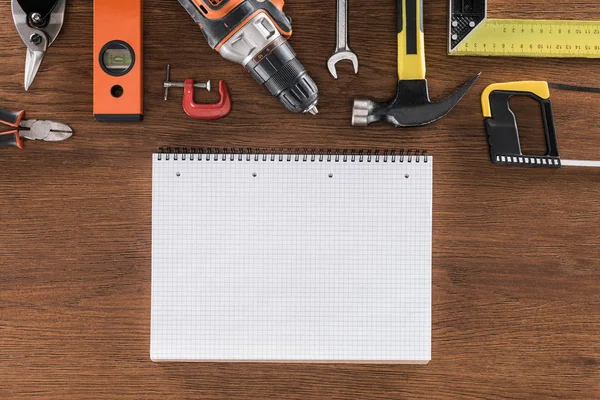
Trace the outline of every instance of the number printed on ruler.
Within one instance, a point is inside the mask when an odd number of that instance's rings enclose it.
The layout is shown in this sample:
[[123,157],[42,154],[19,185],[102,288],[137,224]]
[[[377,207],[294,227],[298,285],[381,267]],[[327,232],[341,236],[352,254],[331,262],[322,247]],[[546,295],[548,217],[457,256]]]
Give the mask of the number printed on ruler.
[[464,55],[499,55],[529,57],[559,57],[600,58],[600,22],[570,21],[519,20],[489,19],[478,27],[455,49],[456,53]]

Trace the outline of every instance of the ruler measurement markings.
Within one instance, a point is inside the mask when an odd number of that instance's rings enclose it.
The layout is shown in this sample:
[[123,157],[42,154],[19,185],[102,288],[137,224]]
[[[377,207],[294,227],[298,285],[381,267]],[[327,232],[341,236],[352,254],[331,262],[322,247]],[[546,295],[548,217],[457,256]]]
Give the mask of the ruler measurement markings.
[[600,23],[596,22],[582,23],[566,21],[549,21],[487,20],[475,31],[484,31],[483,39],[472,41],[467,38],[464,43],[457,47],[458,53],[493,55],[499,54],[521,56],[548,56],[579,57],[583,56],[592,57],[600,57]]

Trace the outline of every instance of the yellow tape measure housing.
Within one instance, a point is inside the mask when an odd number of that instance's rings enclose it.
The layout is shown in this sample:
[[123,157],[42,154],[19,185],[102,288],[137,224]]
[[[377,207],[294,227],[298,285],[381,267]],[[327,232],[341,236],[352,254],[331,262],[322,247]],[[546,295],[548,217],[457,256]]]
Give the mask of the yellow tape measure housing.
[[600,22],[557,20],[521,20],[499,19],[485,19],[455,47],[450,51],[450,55],[477,56],[501,56],[579,58],[600,58]]

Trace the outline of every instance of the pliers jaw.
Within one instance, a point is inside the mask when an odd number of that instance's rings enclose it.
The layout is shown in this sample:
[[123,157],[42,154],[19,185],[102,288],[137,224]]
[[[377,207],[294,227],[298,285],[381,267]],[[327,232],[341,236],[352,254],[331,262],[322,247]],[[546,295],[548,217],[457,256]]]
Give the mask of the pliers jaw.
[[22,120],[19,126],[19,136],[31,140],[38,140],[52,142],[61,142],[71,137],[73,133],[72,129],[66,124],[45,120]]
[[43,1],[21,0],[12,0],[12,12],[14,23],[21,38],[27,47],[27,51],[24,82],[25,90],[28,90],[35,78],[48,48],[55,40],[60,32],[63,24],[66,5],[66,0],[51,0]]
[[63,141],[71,137],[73,133],[72,129],[68,125],[54,121],[42,120],[24,120],[25,111],[13,112],[6,109],[0,108],[0,124],[6,125],[18,129],[6,132],[0,132],[0,147],[16,147],[23,148],[23,143],[21,138],[52,142],[58,142]]

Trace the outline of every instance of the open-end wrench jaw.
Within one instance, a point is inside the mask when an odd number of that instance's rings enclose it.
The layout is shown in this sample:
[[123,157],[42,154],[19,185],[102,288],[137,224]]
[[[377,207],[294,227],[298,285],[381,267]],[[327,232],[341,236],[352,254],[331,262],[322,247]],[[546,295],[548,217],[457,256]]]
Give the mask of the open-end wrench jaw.
[[328,69],[333,78],[336,79],[338,78],[336,67],[337,63],[343,60],[347,60],[352,62],[355,74],[357,74],[359,67],[358,58],[356,54],[349,50],[344,50],[342,51],[337,51],[329,58],[327,63]]
[[336,67],[336,65],[339,61],[348,60],[352,62],[355,74],[358,74],[359,64],[357,55],[350,50],[348,39],[348,0],[337,0],[337,14],[336,37],[336,48],[328,60],[327,64],[329,72],[334,79],[338,78]]
[[352,126],[365,126],[378,121],[390,123],[396,127],[416,127],[430,124],[446,116],[461,100],[480,75],[480,73],[474,76],[461,87],[448,97],[438,102],[431,102],[429,97],[427,81],[423,79],[417,80],[402,80],[398,81],[396,97],[392,100],[387,102],[377,102],[361,99],[354,101],[352,120]]

